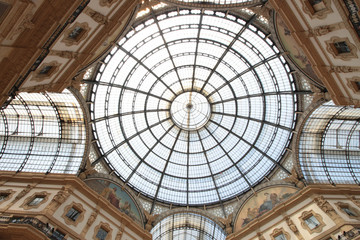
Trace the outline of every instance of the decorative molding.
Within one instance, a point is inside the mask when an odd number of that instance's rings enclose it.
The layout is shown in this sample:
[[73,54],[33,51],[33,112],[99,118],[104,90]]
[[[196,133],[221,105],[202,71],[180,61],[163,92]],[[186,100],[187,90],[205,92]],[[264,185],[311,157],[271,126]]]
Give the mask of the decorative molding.
[[360,67],[344,66],[330,66],[328,67],[327,67],[329,72],[332,73],[347,73],[356,72],[360,72]]
[[[82,23],[77,22],[73,24],[68,30],[64,31],[64,35],[62,40],[60,41],[63,42],[64,42],[66,46],[78,45],[80,42],[86,38],[89,32],[90,28],[87,22],[84,22]],[[73,32],[76,28],[80,28],[83,30],[74,38],[69,37]]]
[[53,198],[50,203],[46,208],[46,212],[47,212],[51,215],[55,212],[62,203],[64,203],[73,192],[73,188],[71,186],[67,185],[66,185],[61,188],[61,189]]
[[[326,224],[323,221],[323,219],[321,215],[316,213],[312,210],[308,211],[304,211],[299,218],[302,226],[305,229],[311,234],[315,233],[319,233],[322,232],[323,228]],[[311,230],[305,220],[311,217],[312,216],[314,216],[319,223],[319,225],[318,225],[312,229]]]
[[109,7],[116,2],[118,1],[116,0],[100,0],[100,3],[99,1],[100,6],[104,7],[106,7],[104,6]]
[[[359,220],[360,222],[360,211],[352,206],[348,203],[340,202],[339,202],[335,203],[335,204],[339,211],[340,211],[345,214],[345,215],[351,219]],[[352,216],[348,214],[348,213],[343,210],[343,208],[347,208],[348,209],[356,215],[357,216]]]
[[[62,215],[62,217],[64,220],[66,224],[75,226],[76,227],[79,223],[83,221],[85,212],[86,211],[82,205],[83,204],[79,203],[72,202],[72,203],[66,206]],[[76,220],[74,221],[65,215],[69,212],[69,211],[72,207],[80,213]]]
[[118,230],[118,232],[116,236],[115,240],[121,240],[122,237],[125,230],[123,225],[121,225]]
[[359,208],[360,208],[360,200],[356,199],[355,196],[351,196],[350,198],[353,203]]
[[266,240],[261,232],[257,232],[257,234],[258,240]]
[[86,7],[85,12],[84,10],[85,14],[86,14],[91,17],[94,21],[100,24],[106,24],[108,23],[108,19],[107,16],[104,15],[100,13],[89,7]]
[[283,230],[285,229],[281,228],[275,228],[271,234],[270,233],[271,240],[277,240],[274,238],[281,234],[283,234],[287,240],[290,240],[290,234],[287,232]]
[[[312,5],[311,4],[309,0],[302,0],[301,2],[303,7],[303,11],[307,14],[313,19],[314,18],[322,19],[326,18],[329,13],[333,12],[333,11],[331,7],[331,0],[323,0],[322,3],[317,4],[317,7]],[[318,7],[322,7],[322,9],[315,9]]]
[[100,228],[102,228],[106,231],[108,232],[106,237],[105,240],[109,240],[112,239],[111,234],[112,236],[112,231],[113,231],[109,224],[110,223],[105,223],[101,221],[100,224],[95,227],[94,232],[92,239],[97,239],[96,236]]
[[82,231],[81,234],[82,237],[85,238],[85,236],[89,229],[96,219],[100,211],[99,209],[95,209],[94,212],[92,212],[86,223],[86,225]]
[[28,184],[14,199],[12,202],[12,204],[16,202],[27,194],[34,186]]
[[299,240],[304,240],[303,236],[302,236],[297,227],[294,223],[290,218],[291,217],[286,216],[285,219],[286,222],[291,231],[296,235]]
[[308,32],[308,37],[321,36],[325,35],[329,33],[340,29],[345,28],[345,24],[342,22],[339,23],[327,25],[324,25],[317,27],[313,29],[310,29],[306,32]]
[[338,214],[335,210],[327,200],[325,200],[323,196],[319,196],[314,198],[314,201],[320,209],[326,213],[336,224],[339,224],[343,222],[343,220]]
[[[32,194],[32,195],[25,199],[21,206],[20,207],[26,210],[32,209],[36,209],[40,206],[47,202],[47,201],[49,197],[50,193],[46,192],[47,191],[43,191],[41,192],[36,192]],[[36,205],[28,205],[35,197],[39,196],[40,196],[44,198],[43,200]]]
[[[341,59],[345,61],[351,60],[358,57],[357,54],[357,49],[355,45],[350,42],[348,38],[332,37],[330,40],[326,41],[325,42],[327,46],[326,49],[335,59]],[[339,53],[334,45],[337,42],[345,42],[348,47],[349,47],[350,51],[351,52],[345,53]]]
[[70,59],[74,59],[78,57],[79,55],[80,54],[76,52],[66,51],[51,50],[49,54],[50,55],[58,56],[62,58]]

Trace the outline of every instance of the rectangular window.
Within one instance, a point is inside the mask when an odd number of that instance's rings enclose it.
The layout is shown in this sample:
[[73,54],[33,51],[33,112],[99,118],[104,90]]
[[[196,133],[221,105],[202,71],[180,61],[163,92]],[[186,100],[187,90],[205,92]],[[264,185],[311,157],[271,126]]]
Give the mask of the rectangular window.
[[351,51],[349,47],[345,41],[340,41],[342,42],[336,42],[334,43],[334,47],[335,47],[338,54],[346,53],[350,53]]
[[355,212],[350,209],[346,207],[345,207],[340,208],[349,216],[357,217],[358,216]]
[[67,212],[66,217],[67,217],[73,221],[76,221],[79,216],[81,212],[74,208],[72,208]]
[[283,235],[282,233],[274,237],[275,239],[276,240],[287,240],[284,234]]
[[316,218],[315,216],[311,215],[311,216],[303,220],[305,221],[305,222],[308,226],[310,230],[315,229],[318,225],[319,227],[320,223]]
[[54,66],[45,66],[40,70],[39,74],[44,75],[48,75],[53,67]]
[[76,27],[75,27],[73,31],[68,35],[68,38],[76,41],[77,40],[84,30],[84,29],[78,26]]
[[106,239],[108,232],[102,228],[100,228],[97,233],[96,236],[97,239],[104,240]]
[[36,196],[26,205],[31,206],[36,206],[43,201],[45,197],[43,196]]
[[0,193],[0,202],[6,200],[7,198],[10,194],[8,193]]

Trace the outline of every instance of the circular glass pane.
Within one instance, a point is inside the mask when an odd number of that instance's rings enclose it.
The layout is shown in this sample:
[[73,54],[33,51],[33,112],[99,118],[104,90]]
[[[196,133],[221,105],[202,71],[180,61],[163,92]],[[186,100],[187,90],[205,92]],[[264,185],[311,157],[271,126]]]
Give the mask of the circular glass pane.
[[210,105],[206,97],[199,93],[195,92],[184,92],[179,95],[175,98],[171,104],[170,114],[174,122],[178,127],[182,129],[191,131],[192,130],[198,130],[206,124],[210,118],[211,114]]
[[143,22],[134,26],[104,59],[104,64],[99,68],[96,78],[98,82],[93,88],[91,112],[95,138],[103,155],[99,160],[104,160],[124,182],[143,194],[156,200],[181,205],[199,205],[215,203],[229,199],[248,190],[260,182],[280,161],[292,135],[295,120],[296,98],[293,80],[287,63],[269,37],[255,26],[236,16],[219,12],[181,9],[163,14],[151,16]]

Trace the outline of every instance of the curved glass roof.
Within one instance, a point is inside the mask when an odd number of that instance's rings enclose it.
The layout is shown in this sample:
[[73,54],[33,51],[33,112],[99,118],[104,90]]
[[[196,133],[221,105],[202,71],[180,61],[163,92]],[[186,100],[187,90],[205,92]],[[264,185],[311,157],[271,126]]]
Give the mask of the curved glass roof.
[[179,5],[190,6],[195,7],[220,8],[225,7],[223,8],[236,7],[241,7],[261,4],[268,0],[165,0],[165,2],[173,3]]
[[359,119],[360,113],[360,109],[355,108],[348,106],[337,106],[331,101],[322,105],[311,114],[306,123],[302,131],[299,146],[299,160],[302,171],[306,180],[311,183],[350,184],[356,184],[360,185],[360,128],[360,123]]
[[21,93],[16,96],[6,108],[0,110],[0,170],[11,171],[15,171],[76,174],[81,166],[86,148],[86,128],[81,107],[74,95],[69,90],[65,90],[61,93]]
[[92,164],[104,160],[121,179],[138,191],[154,200],[181,205],[199,205],[217,203],[234,197],[248,190],[261,181],[280,161],[289,143],[295,123],[296,99],[294,81],[290,73],[290,68],[269,36],[250,23],[256,18],[245,20],[233,15],[221,12],[193,10],[186,9],[158,15],[153,14],[145,21],[133,27],[105,58],[97,74],[91,97],[92,103],[90,107],[94,134],[102,156]]
[[226,240],[226,235],[224,231],[220,226],[210,219],[198,214],[192,213],[178,213],[173,215],[169,216],[162,220],[152,228],[151,233],[154,240],[166,239],[183,240],[195,240],[199,239],[204,240]]

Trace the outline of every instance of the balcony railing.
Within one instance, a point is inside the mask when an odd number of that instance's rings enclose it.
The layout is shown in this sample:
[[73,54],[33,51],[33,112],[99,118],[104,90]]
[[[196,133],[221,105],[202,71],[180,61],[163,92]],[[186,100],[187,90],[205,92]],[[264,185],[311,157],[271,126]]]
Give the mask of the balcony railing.
[[0,224],[25,224],[30,225],[38,230],[47,236],[49,239],[54,240],[63,240],[65,236],[57,231],[54,231],[54,228],[36,218],[32,217],[14,216],[9,217],[7,216],[0,216]]

